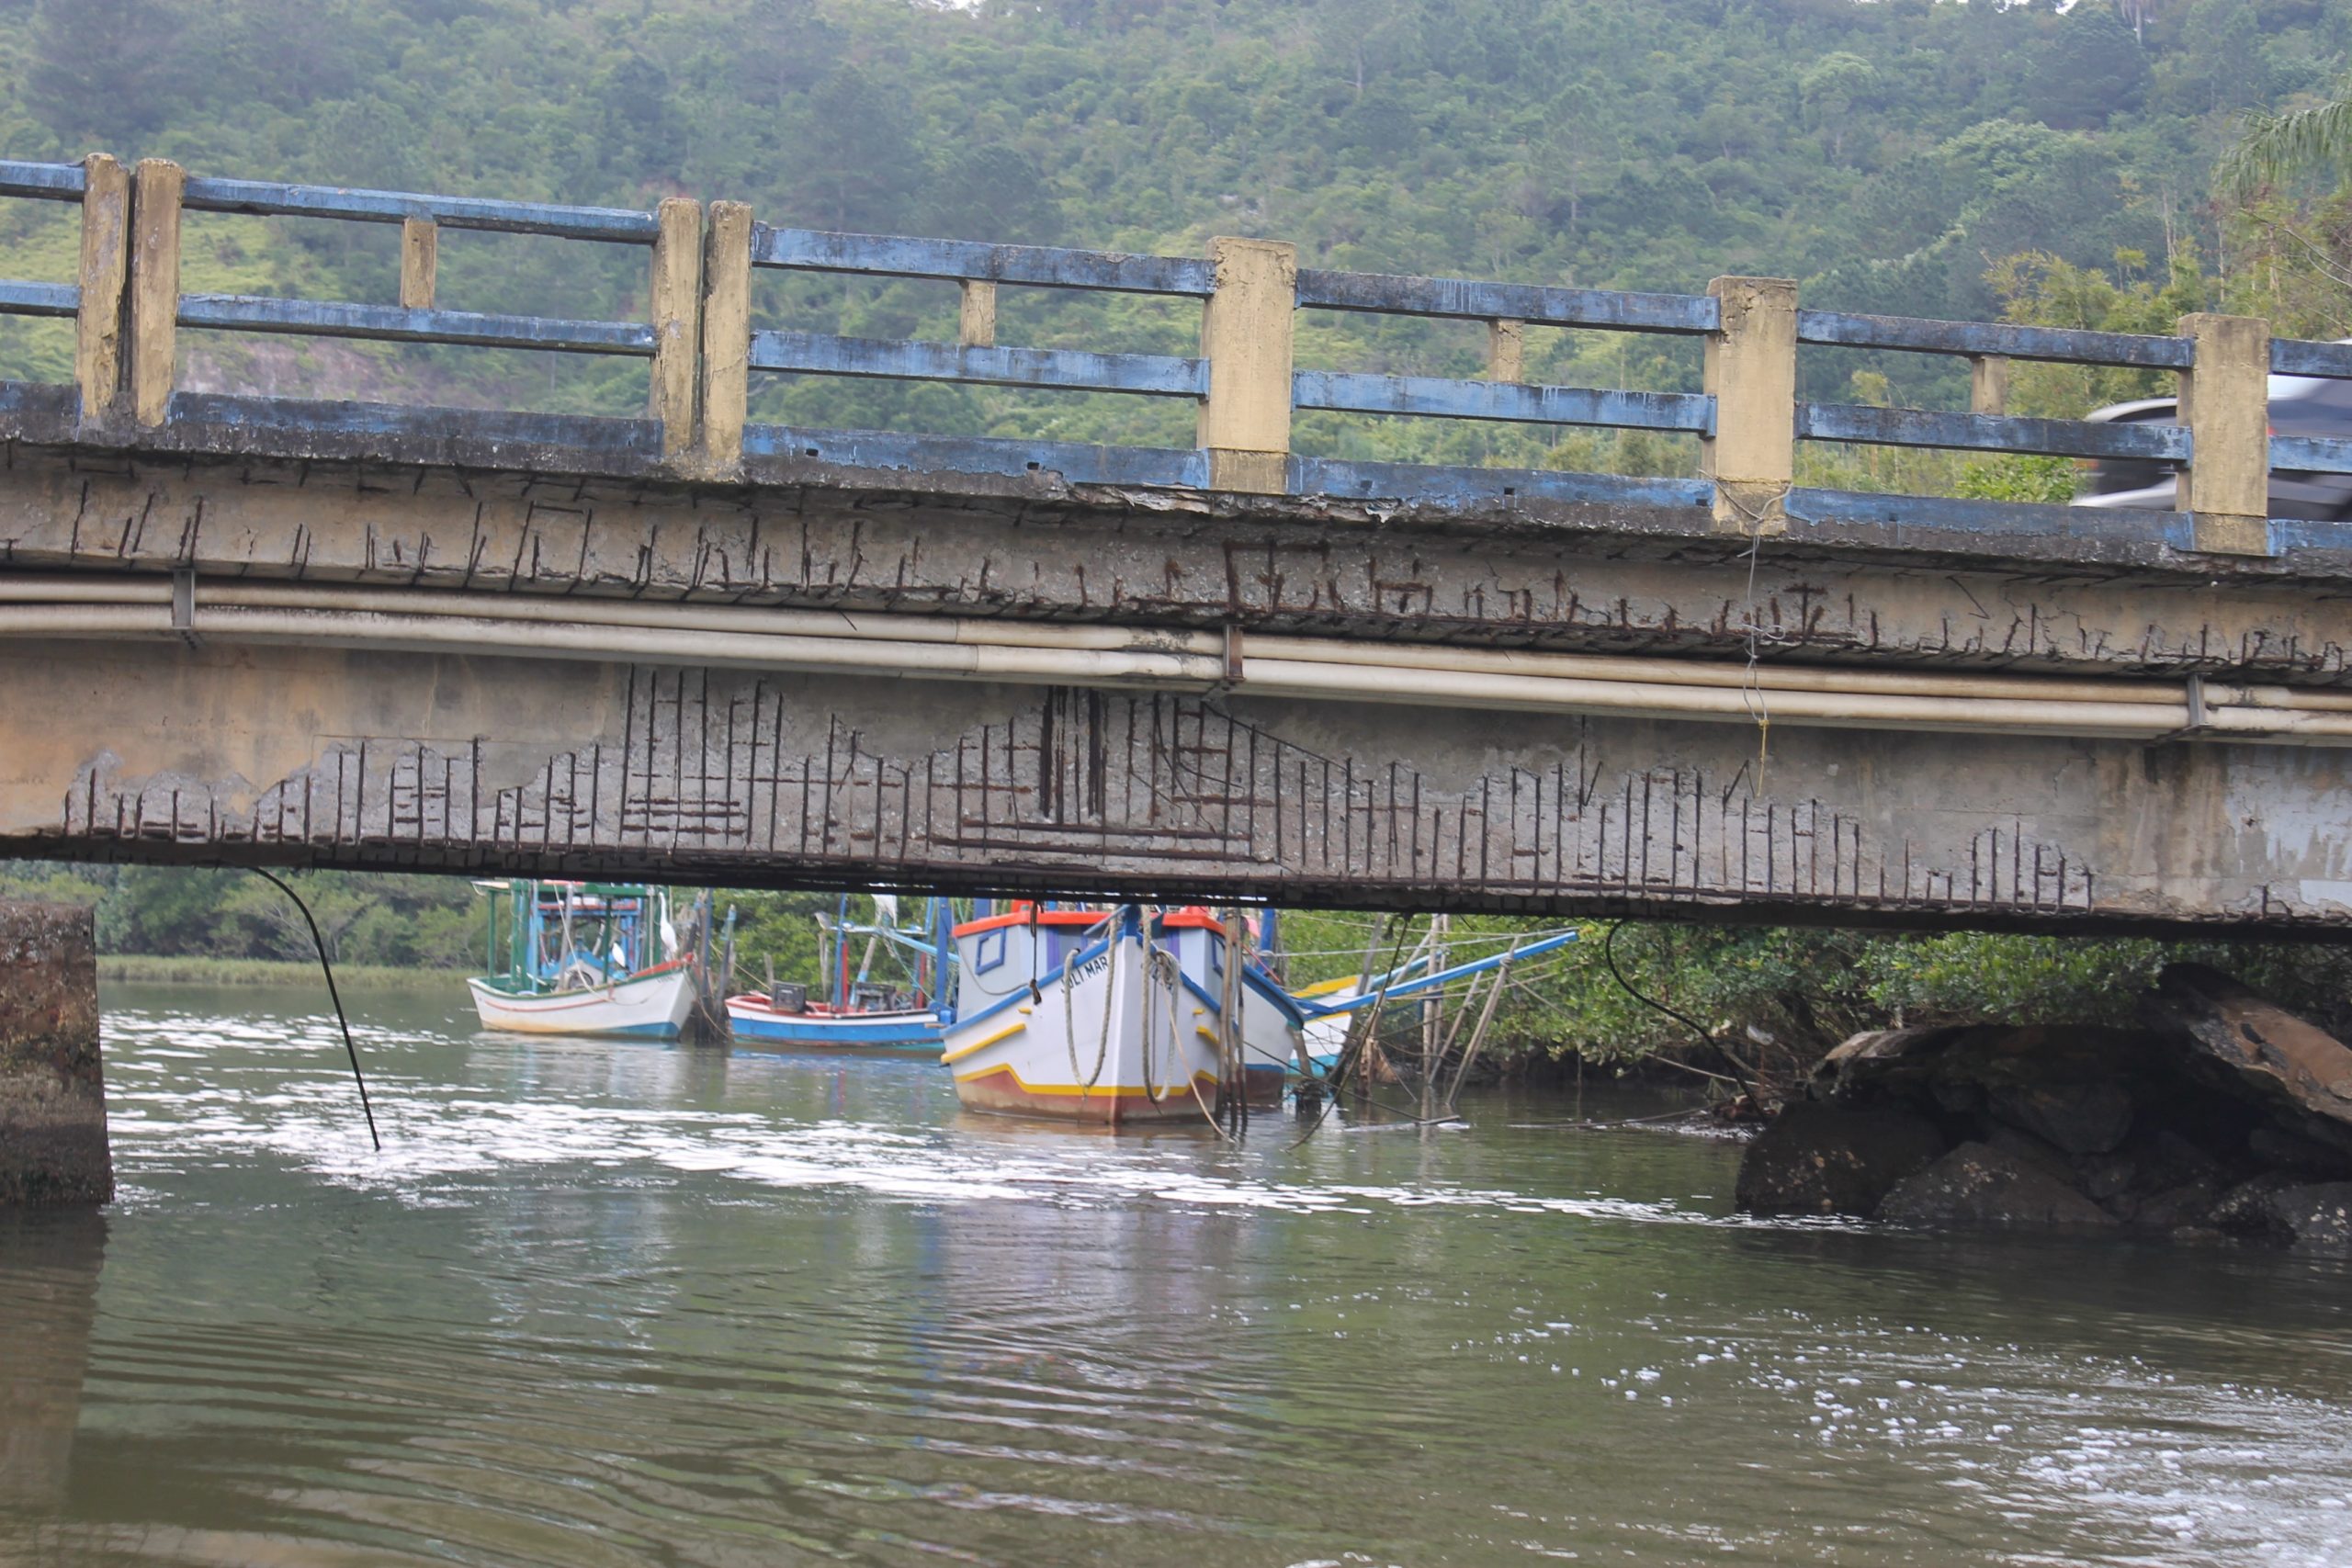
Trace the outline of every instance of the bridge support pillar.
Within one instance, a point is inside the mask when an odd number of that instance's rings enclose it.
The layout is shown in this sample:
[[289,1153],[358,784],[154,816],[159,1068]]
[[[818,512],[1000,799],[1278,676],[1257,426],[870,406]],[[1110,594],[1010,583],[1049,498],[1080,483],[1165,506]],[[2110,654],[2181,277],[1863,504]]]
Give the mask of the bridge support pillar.
[[1713,279],[1708,291],[1721,302],[1721,327],[1705,340],[1702,375],[1704,389],[1716,399],[1714,431],[1702,441],[1702,469],[1715,484],[1714,518],[1717,530],[1745,536],[1785,534],[1784,501],[1792,483],[1795,420],[1797,284],[1788,279],[1730,276]]
[[2181,317],[2177,329],[2193,343],[2193,369],[2180,374],[2180,418],[2190,429],[2191,460],[2181,469],[2177,505],[2192,515],[2193,548],[2204,553],[2268,555],[2269,443],[2267,400],[2270,345],[2267,321],[2259,318],[2199,313]]
[[88,908],[55,904],[0,903],[0,1208],[92,1205],[110,1201],[114,1188],[101,1075],[93,918]]

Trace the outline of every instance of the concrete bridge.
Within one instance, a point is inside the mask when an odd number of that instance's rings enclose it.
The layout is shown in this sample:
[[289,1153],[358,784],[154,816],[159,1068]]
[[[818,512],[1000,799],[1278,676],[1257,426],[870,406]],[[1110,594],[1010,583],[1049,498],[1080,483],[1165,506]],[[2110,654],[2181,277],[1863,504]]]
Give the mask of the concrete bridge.
[[[2270,339],[2262,321],[2196,315],[2166,337],[1858,316],[1803,309],[1787,281],[1724,277],[1704,295],[1642,294],[1320,271],[1269,241],[1216,240],[1206,257],[1161,257],[789,231],[726,201],[631,212],[245,182],[95,157],[76,165],[0,164],[0,195],[81,205],[79,276],[0,283],[0,310],[75,321],[75,384],[0,386],[0,854],[1146,894],[1851,923],[2352,933],[2350,523],[2268,517],[2271,467],[2352,472],[2352,444],[2267,435],[2266,375],[2352,376],[2352,348]],[[176,388],[180,334],[200,329],[631,355],[649,364],[647,417],[599,419],[201,394]],[[1172,398],[1198,406],[1198,445],[1175,450],[763,425],[746,419],[752,371],[973,382]],[[2181,468],[2179,513],[1830,492],[1795,485],[1798,440],[2151,459]],[[1697,438],[1698,478],[1357,463],[1294,450],[1294,412],[1317,410],[1654,431]],[[403,263],[396,304],[232,297],[183,290],[179,224],[187,211],[293,215],[399,225]],[[644,321],[469,313],[437,299],[437,247],[444,231],[490,230],[643,249],[650,268]],[[958,342],[873,341],[765,324],[757,282],[801,271],[945,280],[962,290]],[[1008,288],[1117,290],[1200,302],[1196,357],[998,345],[995,307]],[[1476,380],[1299,366],[1295,323],[1330,310],[1486,322],[1490,362]],[[1677,334],[1704,343],[1698,392],[1539,386],[1522,378],[1527,332],[1558,327]],[[2005,371],[2021,358],[2177,371],[2183,422],[2136,426],[2009,416]],[[1974,367],[1968,412],[1801,401],[1800,354],[1863,348],[1962,356]]]

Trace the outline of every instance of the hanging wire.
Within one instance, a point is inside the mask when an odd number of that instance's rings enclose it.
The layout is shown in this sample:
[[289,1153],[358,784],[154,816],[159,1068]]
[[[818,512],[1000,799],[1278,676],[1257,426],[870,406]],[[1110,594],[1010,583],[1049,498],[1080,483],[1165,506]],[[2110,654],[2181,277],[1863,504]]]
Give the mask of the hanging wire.
[[380,1153],[381,1144],[353,1037],[348,1024],[322,933],[310,908],[291,886],[267,871],[250,866],[243,868],[276,886],[293,902],[310,929],[336,1016],[374,1150]]
[[[1626,922],[1621,920],[1612,923],[1602,943],[1603,958],[1612,977],[1626,993],[1641,1003],[1685,1026],[1732,1066],[1736,1076],[1729,1081],[1737,1082],[1754,1104],[1760,1108],[1763,1102],[1753,1078],[1753,1071],[1712,1032],[1687,1014],[1642,993],[1626,979],[1614,958],[1613,946],[1617,935]],[[1720,1079],[1722,1076],[1661,1056],[1660,1060],[1699,1075]]]

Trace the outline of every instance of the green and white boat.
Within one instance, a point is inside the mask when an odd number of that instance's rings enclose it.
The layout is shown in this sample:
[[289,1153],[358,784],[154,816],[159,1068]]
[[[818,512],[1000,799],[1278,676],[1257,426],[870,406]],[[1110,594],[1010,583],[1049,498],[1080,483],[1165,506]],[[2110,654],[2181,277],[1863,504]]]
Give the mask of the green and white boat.
[[475,883],[490,896],[487,943],[490,963],[504,969],[467,981],[485,1029],[538,1034],[620,1035],[669,1039],[679,1037],[697,1001],[694,966],[679,942],[667,891],[641,884],[515,880]]

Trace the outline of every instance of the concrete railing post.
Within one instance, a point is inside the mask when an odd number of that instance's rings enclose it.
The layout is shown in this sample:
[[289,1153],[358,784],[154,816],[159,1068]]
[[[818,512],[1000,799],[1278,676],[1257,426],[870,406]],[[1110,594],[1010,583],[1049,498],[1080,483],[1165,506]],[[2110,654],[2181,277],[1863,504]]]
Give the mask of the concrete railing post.
[[430,220],[410,218],[403,220],[401,254],[400,303],[406,310],[430,310],[435,307],[437,288],[437,224]]
[[997,325],[997,287],[994,282],[967,279],[960,281],[958,343],[963,347],[992,347],[995,344]]
[[1489,321],[1487,376],[1489,380],[1504,383],[1518,383],[1523,380],[1525,321],[1510,319],[1498,319]]
[[145,159],[137,164],[132,176],[130,339],[130,384],[133,416],[141,425],[157,426],[166,420],[175,378],[176,320],[180,293],[182,194],[186,176],[180,166],[167,160]]
[[656,334],[649,402],[649,415],[662,423],[663,459],[675,461],[694,450],[702,285],[702,215],[700,204],[692,198],[668,197],[660,202],[650,275],[651,320]]
[[129,171],[110,154],[92,154],[84,161],[85,176],[78,276],[79,299],[76,320],[76,377],[82,420],[96,420],[109,413],[120,394],[124,296],[127,280],[130,220],[130,180]]
[[1977,414],[2004,415],[2007,412],[2010,360],[2003,355],[1976,355],[1971,357],[1971,412]]
[[1221,237],[1210,242],[1216,281],[1203,314],[1202,355],[1209,362],[1209,390],[1199,410],[1198,445],[1208,453],[1212,490],[1273,494],[1285,493],[1291,434],[1297,248],[1286,243]]
[[2193,548],[2203,553],[2268,555],[2269,468],[2267,397],[2270,344],[2267,322],[2262,319],[2199,312],[2179,318],[2178,332],[2193,343],[2193,368],[2179,375],[2179,413],[2190,434],[2191,458],[2180,472],[2176,507],[2192,514]]
[[1702,468],[1715,487],[1714,518],[1717,530],[1749,536],[1785,533],[1785,499],[1793,480],[1795,412],[1797,286],[1793,280],[1726,276],[1711,281],[1708,292],[1721,302],[1721,330],[1706,337],[1702,386],[1715,398],[1714,433],[1702,440]]
[[706,237],[701,326],[702,410],[699,448],[702,468],[712,477],[730,477],[741,472],[748,401],[752,209],[746,203],[721,200],[710,204]]
[[0,903],[0,1209],[104,1203],[112,1200],[113,1185],[102,1081],[92,910],[61,904]]

